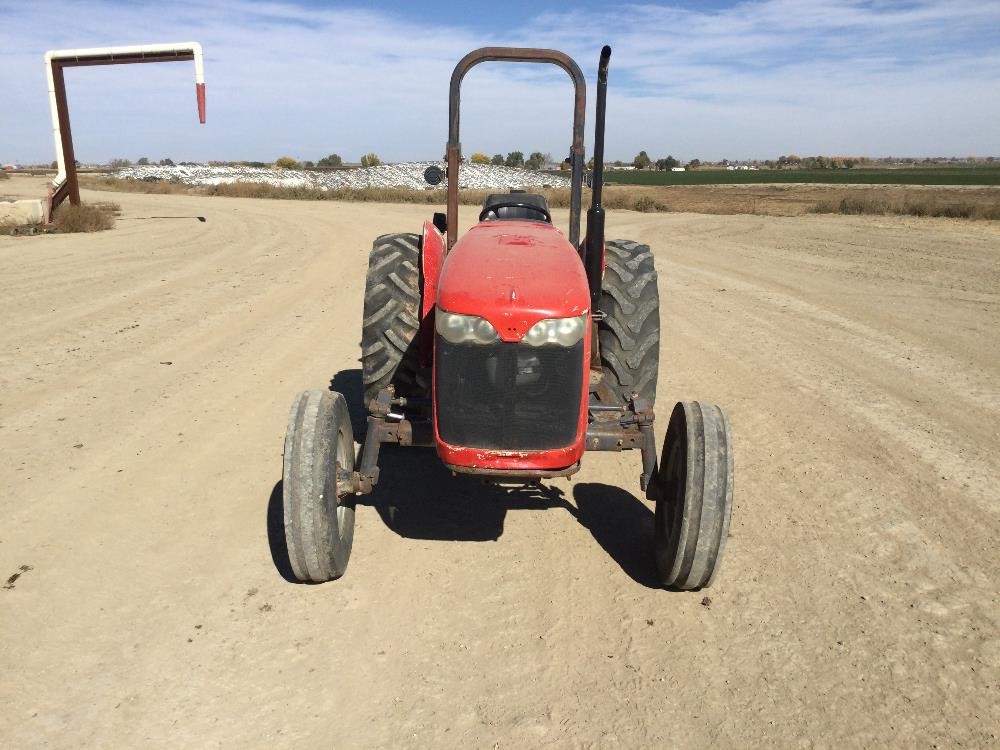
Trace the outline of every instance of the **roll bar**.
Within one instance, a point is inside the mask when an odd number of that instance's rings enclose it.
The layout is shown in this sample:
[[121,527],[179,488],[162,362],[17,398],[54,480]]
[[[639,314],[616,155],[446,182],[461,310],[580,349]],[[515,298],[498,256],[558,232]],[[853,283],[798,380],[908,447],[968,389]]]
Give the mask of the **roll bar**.
[[470,52],[456,65],[451,78],[449,100],[449,136],[446,149],[448,183],[447,190],[447,250],[451,249],[457,239],[458,215],[458,179],[461,145],[459,136],[461,83],[468,70],[481,62],[492,61],[549,63],[557,65],[567,72],[573,82],[575,91],[573,126],[573,137],[570,154],[571,168],[571,188],[569,242],[576,247],[579,241],[583,167],[584,163],[584,126],[586,102],[586,84],[582,71],[574,60],[564,53],[549,49],[493,47],[485,47]]

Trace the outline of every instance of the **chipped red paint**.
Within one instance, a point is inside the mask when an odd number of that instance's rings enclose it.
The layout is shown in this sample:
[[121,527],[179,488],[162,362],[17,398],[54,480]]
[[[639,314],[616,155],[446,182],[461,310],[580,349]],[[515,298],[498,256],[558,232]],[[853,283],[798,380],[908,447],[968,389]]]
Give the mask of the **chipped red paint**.
[[494,452],[478,448],[467,448],[449,445],[437,438],[437,451],[439,456],[446,464],[474,468],[520,471],[533,470],[546,471],[566,468],[580,461],[584,451],[583,436],[578,442],[569,447],[544,451],[530,451],[517,453],[510,451],[500,451]]
[[519,341],[530,328],[541,319],[578,316],[588,312],[590,299],[586,275],[578,253],[559,230],[550,224],[532,221],[503,220],[479,223],[460,239],[446,256],[437,285],[437,302],[441,308],[451,312],[478,315],[490,321],[503,341]]
[[196,83],[196,92],[198,113],[200,124],[206,124],[206,92],[204,83]]
[[419,340],[419,357],[422,368],[432,366],[433,352],[434,310],[437,299],[438,282],[444,254],[444,237],[432,222],[424,221],[421,248],[421,264],[422,292]]

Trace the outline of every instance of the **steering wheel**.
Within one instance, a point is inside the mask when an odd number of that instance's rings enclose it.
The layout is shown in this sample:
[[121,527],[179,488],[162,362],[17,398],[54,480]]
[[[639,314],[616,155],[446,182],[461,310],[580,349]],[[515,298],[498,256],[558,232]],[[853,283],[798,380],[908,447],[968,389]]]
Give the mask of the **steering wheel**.
[[499,219],[498,209],[505,208],[524,208],[535,212],[542,216],[544,221],[548,223],[552,222],[550,212],[544,208],[526,202],[512,201],[506,201],[493,204],[483,209],[479,216],[479,222],[484,221],[491,212]]

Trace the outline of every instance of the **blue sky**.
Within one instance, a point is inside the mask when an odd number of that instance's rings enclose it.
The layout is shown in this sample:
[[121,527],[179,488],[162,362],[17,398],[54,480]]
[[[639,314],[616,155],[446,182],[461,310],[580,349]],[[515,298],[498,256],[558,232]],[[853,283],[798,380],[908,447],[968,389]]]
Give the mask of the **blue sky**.
[[[198,126],[191,63],[73,69],[66,72],[76,150],[82,161],[105,161],[114,157],[186,160],[235,159],[272,160],[283,154],[314,160],[335,151],[351,162],[370,150],[391,161],[440,158],[447,135],[447,87],[453,64],[470,49],[490,45],[553,47],[576,58],[592,85],[600,46],[613,46],[608,109],[607,157],[630,160],[639,150],[686,159],[774,158],[780,155],[1000,155],[1000,2],[948,1],[756,0],[734,3],[465,2],[344,3],[315,0],[186,0],[157,2],[0,0],[0,162],[49,162],[54,156],[43,64],[45,50],[193,40],[204,44],[209,123]],[[470,71],[463,88],[462,137],[464,152],[544,151],[561,158],[569,149],[572,91],[565,73],[540,66],[485,64]],[[588,154],[593,112],[593,86],[588,103]]]

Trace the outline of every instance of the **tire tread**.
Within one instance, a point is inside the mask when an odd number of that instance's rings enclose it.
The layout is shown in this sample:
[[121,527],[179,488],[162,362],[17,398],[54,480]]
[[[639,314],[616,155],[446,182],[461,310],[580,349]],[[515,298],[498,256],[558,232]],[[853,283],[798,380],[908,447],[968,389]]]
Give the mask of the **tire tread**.
[[654,405],[658,377],[660,332],[658,284],[653,255],[648,246],[629,240],[607,240],[606,245],[606,266],[600,304],[605,319],[598,324],[598,336],[602,366],[606,381],[624,404],[634,392]]
[[399,395],[424,396],[416,345],[420,324],[421,281],[420,270],[420,239],[417,234],[402,233],[378,236],[370,254],[364,301],[361,350],[362,374],[365,406],[384,388],[394,385]]

